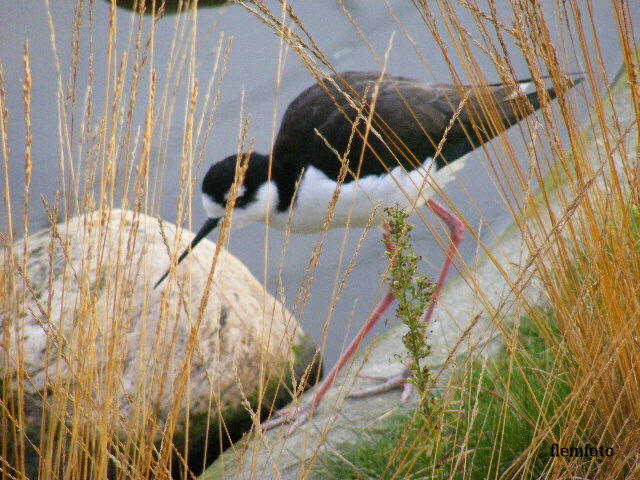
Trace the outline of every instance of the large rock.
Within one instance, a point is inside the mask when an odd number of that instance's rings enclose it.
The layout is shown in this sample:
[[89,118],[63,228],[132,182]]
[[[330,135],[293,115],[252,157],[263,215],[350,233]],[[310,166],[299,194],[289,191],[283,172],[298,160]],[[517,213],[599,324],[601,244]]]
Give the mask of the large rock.
[[[22,398],[26,416],[22,428],[35,445],[39,445],[41,418],[58,419],[69,429],[59,435],[92,451],[91,436],[106,435],[123,440],[147,437],[159,441],[164,431],[174,431],[174,444],[180,452],[188,436],[190,466],[202,469],[205,440],[209,446],[207,457],[212,460],[229,441],[239,438],[251,424],[248,406],[255,411],[259,395],[265,405],[285,403],[293,378],[299,378],[314,357],[315,349],[290,313],[263,288],[239,260],[221,249],[208,298],[202,296],[217,245],[205,239],[157,290],[152,287],[170,263],[165,240],[172,252],[182,249],[193,236],[185,230],[177,238],[175,226],[144,215],[118,209],[81,216],[13,244],[14,264],[10,266],[8,251],[3,257],[5,268],[23,269],[22,251],[28,251],[25,274],[4,275],[4,297],[13,303],[3,305],[0,363],[5,399]],[[32,452],[27,457],[29,475],[35,477],[39,458]],[[163,441],[159,455],[170,454],[171,446]],[[120,465],[127,454],[121,452]]]

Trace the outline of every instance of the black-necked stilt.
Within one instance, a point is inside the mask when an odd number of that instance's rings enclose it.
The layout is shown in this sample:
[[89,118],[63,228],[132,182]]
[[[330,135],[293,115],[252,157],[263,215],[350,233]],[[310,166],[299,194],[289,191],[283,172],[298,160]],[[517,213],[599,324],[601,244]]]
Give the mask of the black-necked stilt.
[[[539,108],[540,98],[531,80],[506,85],[496,84],[478,87],[430,84],[403,77],[370,72],[347,72],[322,81],[305,90],[287,107],[271,156],[250,153],[244,180],[237,190],[232,227],[237,228],[252,222],[263,221],[271,227],[305,233],[321,231],[336,188],[340,188],[330,227],[362,227],[369,223],[373,210],[382,213],[382,207],[396,205],[413,209],[425,204],[448,226],[452,240],[439,274],[432,302],[424,314],[424,322],[429,321],[463,234],[463,223],[431,198],[436,194],[431,179],[440,187],[452,180],[463,162],[457,160]],[[208,219],[179,258],[178,264],[198,242],[217,226],[224,214],[236,173],[237,156],[233,155],[211,166],[202,183],[202,199]],[[363,338],[394,300],[388,292],[377,306],[356,337],[318,388],[310,404],[295,416],[279,413],[280,417],[263,424],[267,428],[295,419],[294,428],[318,405],[340,371],[362,342]],[[408,367],[402,374],[369,391],[365,395],[399,387],[403,388],[403,400],[409,395],[410,384],[406,382],[410,374]],[[551,87],[546,90],[549,99],[555,98],[556,91]],[[376,215],[374,222],[383,223],[382,215]],[[168,272],[155,285],[162,283]]]

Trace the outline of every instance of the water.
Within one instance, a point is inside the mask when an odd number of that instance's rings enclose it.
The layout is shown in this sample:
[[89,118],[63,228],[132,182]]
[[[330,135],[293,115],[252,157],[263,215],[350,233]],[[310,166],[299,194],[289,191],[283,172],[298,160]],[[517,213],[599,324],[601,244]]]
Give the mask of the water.
[[[285,106],[313,80],[293,52],[288,52],[278,97],[274,89],[280,40],[265,26],[242,7],[232,6],[220,9],[203,9],[199,14],[197,42],[200,84],[205,87],[219,32],[234,39],[221,99],[203,168],[236,151],[241,99],[244,94],[244,113],[251,114],[250,137],[255,139],[255,151],[267,152],[272,141],[274,105],[278,104],[278,124]],[[11,113],[9,143],[12,154],[9,176],[14,219],[21,219],[24,136],[22,113],[22,45],[29,40],[33,75],[33,131],[32,230],[47,226],[47,217],[39,196],[51,202],[60,186],[58,179],[59,150],[56,98],[57,87],[46,12],[41,1],[17,2],[3,1],[0,23],[0,54],[8,95],[8,109]],[[334,308],[329,310],[335,285],[337,267],[343,274],[361,233],[361,229],[330,231],[304,313],[298,316],[306,332],[320,344],[326,320],[331,317],[324,353],[327,367],[334,363],[345,342],[353,336],[383,291],[379,278],[386,265],[378,232],[370,232],[363,244],[352,271]],[[377,57],[382,59],[392,40],[387,71],[429,81],[450,82],[449,71],[435,44],[409,1],[391,1],[398,19],[412,36],[429,63],[425,65],[389,15],[384,1],[347,1],[345,5],[366,36]],[[266,248],[264,226],[257,225],[232,232],[229,248],[275,296],[281,296],[277,285],[281,277],[285,304],[292,307],[317,235],[292,235],[280,275],[278,271],[283,244],[282,232],[270,231]],[[379,70],[379,65],[336,1],[291,1],[306,28],[338,70]],[[487,244],[511,222],[481,152],[470,158],[457,183],[445,190],[471,226],[480,230],[480,238]],[[174,112],[175,117],[169,137],[166,172],[158,211],[164,219],[174,220],[182,141],[183,95]],[[612,76],[622,63],[615,26],[607,2],[592,2],[598,35],[608,74]],[[63,74],[68,75],[74,2],[50,2]],[[93,13],[95,19],[94,48],[96,55],[96,92],[104,88],[104,56],[108,33],[109,3],[97,0]],[[414,234],[417,251],[424,257],[424,272],[435,275],[443,258],[442,248],[424,227],[417,227]],[[159,79],[164,75],[175,25],[173,16],[158,21],[154,56]],[[132,15],[129,11],[117,11],[119,56],[125,49]],[[478,245],[469,233],[461,246],[462,259],[473,264]],[[194,231],[205,219],[198,194],[193,207]],[[490,62],[477,51],[479,62],[490,80],[498,80]],[[526,68],[510,44],[515,69],[526,76]],[[81,65],[78,76],[82,101],[87,65]],[[133,125],[144,125],[144,104],[136,113]],[[640,5],[631,2],[632,18],[639,19]],[[462,18],[471,31],[476,32],[469,14]],[[88,49],[86,28],[81,38],[81,49]],[[499,12],[508,12],[507,1],[501,0]],[[382,321],[371,337],[387,328]],[[439,235],[445,232],[427,215]],[[3,232],[8,219],[2,210]],[[546,2],[546,8],[553,12],[553,2]],[[345,236],[344,258],[339,257]],[[265,247],[269,268],[264,269]],[[199,169],[197,186],[205,170]],[[146,91],[146,79],[142,80],[141,91]],[[517,132],[510,132],[518,145]],[[276,1],[265,2],[275,9]],[[16,235],[21,236],[21,228],[16,226]],[[95,109],[103,108],[97,99]]]

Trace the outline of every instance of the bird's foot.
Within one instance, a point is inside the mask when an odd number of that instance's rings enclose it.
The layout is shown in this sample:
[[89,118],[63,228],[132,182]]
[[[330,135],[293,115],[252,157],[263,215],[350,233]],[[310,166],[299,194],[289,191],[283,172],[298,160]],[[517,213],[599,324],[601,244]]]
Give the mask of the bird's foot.
[[364,398],[397,389],[402,390],[401,403],[406,403],[413,389],[413,385],[408,381],[412,375],[412,369],[406,366],[403,371],[399,374],[390,378],[371,377],[365,376],[362,377],[378,380],[384,380],[383,383],[373,387],[349,394],[349,398]]
[[306,422],[312,412],[312,405],[308,404],[303,406],[286,407],[282,409],[278,410],[274,413],[275,418],[266,421],[260,424],[260,429],[264,432],[284,424],[290,424],[285,436],[291,435],[300,425]]

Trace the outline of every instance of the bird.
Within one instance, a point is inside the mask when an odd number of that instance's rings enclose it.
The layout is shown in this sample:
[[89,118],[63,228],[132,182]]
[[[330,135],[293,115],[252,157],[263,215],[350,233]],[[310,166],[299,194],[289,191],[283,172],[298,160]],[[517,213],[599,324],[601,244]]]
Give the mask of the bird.
[[[532,79],[472,86],[426,82],[388,73],[348,71],[321,78],[297,96],[287,107],[270,154],[251,152],[229,156],[211,166],[202,180],[202,200],[207,220],[175,262],[174,269],[203,238],[218,226],[230,201],[234,213],[230,228],[237,229],[254,222],[264,222],[268,227],[298,233],[313,233],[329,228],[385,225],[384,207],[396,206],[413,211],[426,204],[449,228],[450,240],[429,304],[422,317],[423,322],[429,322],[463,237],[464,226],[461,220],[434,199],[442,187],[453,180],[470,152],[539,109],[542,103],[553,100],[561,89],[551,86],[538,89]],[[274,418],[261,424],[264,430],[290,422],[289,434],[311,415],[366,335],[395,300],[389,290],[380,300],[356,336],[321,383],[316,388],[310,403],[296,410],[286,408],[275,412]],[[402,389],[401,401],[405,401],[411,390],[411,367],[406,365],[402,373],[367,391],[352,395],[361,397],[397,388]],[[245,162],[244,177],[240,179],[237,172],[239,162]],[[580,82],[583,77],[567,78],[569,88]],[[169,270],[157,282],[154,289],[168,276]],[[387,250],[394,248],[387,242]]]

